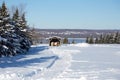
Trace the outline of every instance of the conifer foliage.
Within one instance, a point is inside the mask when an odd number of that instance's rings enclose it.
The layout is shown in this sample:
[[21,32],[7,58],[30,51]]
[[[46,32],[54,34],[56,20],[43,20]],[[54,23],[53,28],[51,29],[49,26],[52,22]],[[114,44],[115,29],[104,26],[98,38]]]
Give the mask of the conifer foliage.
[[95,38],[91,37],[87,37],[86,42],[87,43],[94,44],[92,43],[99,44],[120,44],[120,33],[118,32],[115,33],[103,35],[102,33],[99,37]]
[[63,44],[68,44],[69,42],[68,43],[68,38],[64,38],[63,40]]
[[24,13],[21,17],[19,14],[19,10],[17,8],[16,10],[14,14],[13,13],[13,18],[11,18],[9,13],[8,8],[7,8],[5,3],[3,3],[1,7],[0,5],[0,54],[1,58],[3,56],[14,56],[18,54],[22,54],[26,53],[29,49],[31,44],[30,39],[27,32],[27,27],[25,18],[25,14]]

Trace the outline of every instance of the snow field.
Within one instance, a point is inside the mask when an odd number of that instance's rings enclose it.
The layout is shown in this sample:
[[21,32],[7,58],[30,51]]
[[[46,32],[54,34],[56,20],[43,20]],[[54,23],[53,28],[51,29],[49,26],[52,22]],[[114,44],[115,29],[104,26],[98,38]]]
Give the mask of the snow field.
[[81,47],[80,51],[81,50],[80,56],[79,54],[76,54],[72,56],[73,58],[72,66],[69,68],[73,70],[73,71],[77,71],[75,75],[82,75],[88,80],[118,80],[120,79],[119,74],[120,76],[120,65],[119,60],[120,62],[120,56],[116,55],[116,53],[119,54],[119,51],[120,45],[114,44],[115,45],[111,44],[104,44],[106,45],[100,44],[93,44],[91,45],[87,46],[89,47]]
[[119,80],[120,78],[120,62],[119,64],[120,58],[120,45],[114,44],[109,44],[111,45],[105,44],[106,45],[94,44],[96,45],[92,44],[81,43],[77,44],[64,45],[57,47],[52,47],[45,44],[33,46],[32,47],[27,55],[20,55],[13,58],[8,58],[8,60],[5,58],[0,59],[1,60],[0,71],[0,80]]

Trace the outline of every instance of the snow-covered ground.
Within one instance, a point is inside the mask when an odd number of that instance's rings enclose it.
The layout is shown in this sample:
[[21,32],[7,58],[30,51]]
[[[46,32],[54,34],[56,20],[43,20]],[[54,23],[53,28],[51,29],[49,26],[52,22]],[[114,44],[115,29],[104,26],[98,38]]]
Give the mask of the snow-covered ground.
[[50,47],[46,44],[32,46],[32,47],[27,55],[20,55],[13,57],[5,58],[0,58],[0,80],[119,80],[120,78],[120,45],[116,44],[106,44],[102,45],[98,44],[95,45],[83,43],[78,43],[80,44],[74,44],[64,45],[57,47]]

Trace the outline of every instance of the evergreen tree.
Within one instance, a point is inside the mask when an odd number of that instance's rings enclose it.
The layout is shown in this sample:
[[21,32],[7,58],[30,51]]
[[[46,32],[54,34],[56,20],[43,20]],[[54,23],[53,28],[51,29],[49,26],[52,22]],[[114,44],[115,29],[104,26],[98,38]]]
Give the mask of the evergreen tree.
[[64,38],[63,40],[63,44],[68,44],[68,38]]
[[101,43],[106,43],[106,35],[104,35],[103,38],[103,42]]
[[6,6],[5,2],[3,2],[1,9],[1,14],[4,18],[5,17],[9,16],[7,7]]
[[18,7],[13,15],[13,18],[12,19],[14,23],[15,27],[20,29],[21,25],[20,26],[21,19],[19,15],[19,12]]
[[119,45],[120,41],[120,36],[118,31],[115,35],[114,42],[114,43],[118,43]]
[[97,37],[94,42],[94,38],[93,40],[92,37],[87,37],[86,43],[87,42],[88,43],[92,43],[90,44],[94,43],[107,44],[120,44],[120,35],[118,31],[117,33],[104,35],[101,34],[98,39]]
[[75,40],[72,40],[72,44],[75,44]]
[[13,13],[13,18],[12,19],[14,22],[16,26],[17,27],[18,27],[22,30],[26,29],[27,27],[25,16],[25,13],[24,13],[20,16],[18,8],[17,8],[14,14]]
[[10,16],[7,8],[5,3],[3,2],[1,9],[1,18],[2,22],[1,29],[2,27],[2,32],[9,31],[9,29],[13,26],[11,25],[10,24]]
[[23,30],[26,29],[27,29],[27,23],[25,17],[25,13],[23,13],[21,17],[22,21],[21,25]]
[[92,36],[91,35],[89,42],[91,44],[95,43],[94,42],[94,40]]
[[89,43],[89,37],[86,38],[86,43]]
[[103,35],[101,34],[99,39],[99,43],[103,43]]
[[[29,50],[31,43],[30,38],[29,38],[27,33],[26,35],[26,31],[22,31],[24,30],[20,27],[24,26],[22,24],[24,23],[21,23],[25,21],[25,18],[20,17],[19,15],[19,11],[17,8],[16,11],[14,14],[12,19],[11,19],[7,8],[5,4],[6,3],[3,3],[1,8],[0,9],[0,56],[13,56],[17,54],[21,54],[25,53]],[[25,15],[23,16],[25,17]],[[22,20],[23,18],[24,20]],[[25,25],[26,27],[26,24]]]
[[96,38],[95,41],[96,44],[100,43],[99,42],[98,38]]
[[13,15],[13,19],[12,17],[13,21],[17,21],[19,17],[19,14],[18,7]]
[[104,35],[103,38],[103,44],[106,44],[106,37],[108,36]]
[[114,43],[114,35],[112,33],[109,38],[109,43],[112,44]]
[[29,33],[27,31],[27,27],[25,26],[27,26],[25,18],[25,14],[24,13],[21,17],[19,14],[19,12],[18,7],[13,15],[13,21],[15,22],[15,26],[16,32],[15,33],[21,37],[22,37],[21,41],[20,42],[21,46],[20,46],[22,49],[23,50],[26,52],[26,49],[27,51],[30,47],[31,41],[29,35]]
[[117,43],[120,44],[120,32],[118,35],[118,39]]
[[3,23],[2,18],[2,13],[1,15],[2,11],[1,7],[0,6],[0,32],[2,30],[1,25],[2,27],[2,21]]
[[109,39],[110,41],[110,35],[108,35],[110,34],[106,35],[106,38],[105,43],[109,44],[110,43]]

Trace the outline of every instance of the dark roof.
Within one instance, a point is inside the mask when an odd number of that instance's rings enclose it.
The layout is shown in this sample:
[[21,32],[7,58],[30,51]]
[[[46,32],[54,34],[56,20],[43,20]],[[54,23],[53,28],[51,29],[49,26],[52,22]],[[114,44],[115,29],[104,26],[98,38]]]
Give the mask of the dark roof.
[[55,36],[51,37],[50,36],[49,40],[53,39],[57,39],[61,40],[61,37]]

